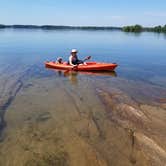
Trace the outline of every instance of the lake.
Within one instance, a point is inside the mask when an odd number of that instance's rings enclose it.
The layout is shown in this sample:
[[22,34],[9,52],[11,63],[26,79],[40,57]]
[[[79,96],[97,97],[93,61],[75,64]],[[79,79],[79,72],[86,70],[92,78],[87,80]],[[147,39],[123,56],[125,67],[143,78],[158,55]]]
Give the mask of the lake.
[[[119,31],[85,30],[53,30],[13,29],[2,29],[0,32],[0,139],[0,165],[22,165],[34,166],[41,165],[70,165],[75,166],[94,165],[152,165],[161,165],[166,162],[166,144],[164,140],[166,135],[166,34],[146,32],[140,33],[127,33]],[[107,62],[115,62],[119,65],[115,72],[90,73],[80,72],[69,72],[46,69],[44,65],[44,61],[55,60],[60,56],[67,62],[71,49],[75,48],[79,50],[78,54],[80,59],[90,55],[92,56],[92,61]]]

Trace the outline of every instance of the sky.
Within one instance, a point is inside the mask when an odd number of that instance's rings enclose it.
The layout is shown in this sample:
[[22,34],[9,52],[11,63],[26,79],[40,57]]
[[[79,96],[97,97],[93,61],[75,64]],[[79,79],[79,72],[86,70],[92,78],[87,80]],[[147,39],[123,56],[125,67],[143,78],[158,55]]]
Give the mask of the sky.
[[166,25],[166,0],[0,0],[0,24],[20,24],[49,25],[61,25],[84,26],[123,26],[127,25],[140,24],[144,26]]

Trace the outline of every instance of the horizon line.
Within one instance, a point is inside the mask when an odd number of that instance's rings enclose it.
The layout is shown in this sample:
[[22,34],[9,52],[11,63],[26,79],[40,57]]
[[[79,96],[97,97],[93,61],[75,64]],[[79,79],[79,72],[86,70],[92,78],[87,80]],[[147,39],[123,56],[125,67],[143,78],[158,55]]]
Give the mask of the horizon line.
[[33,26],[40,27],[47,26],[62,27],[77,27],[75,28],[79,27],[77,28],[82,27],[90,27],[105,28],[122,28],[126,26],[132,26],[139,25],[143,27],[144,28],[152,28],[158,26],[165,26],[166,24],[165,25],[163,24],[164,25],[159,24],[161,25],[148,26],[144,26],[140,24],[132,24],[120,26],[112,26],[108,25],[107,27],[107,25],[103,25],[102,27],[102,25],[98,26],[94,25],[62,25],[48,24],[39,24],[41,25],[37,24],[0,24],[0,26],[7,26],[5,27],[9,26],[7,27],[18,26]]

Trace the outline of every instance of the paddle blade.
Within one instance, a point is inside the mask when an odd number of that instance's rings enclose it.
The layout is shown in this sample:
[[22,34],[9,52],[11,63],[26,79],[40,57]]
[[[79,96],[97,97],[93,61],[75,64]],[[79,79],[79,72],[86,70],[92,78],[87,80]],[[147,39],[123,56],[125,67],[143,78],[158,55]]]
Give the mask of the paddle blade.
[[85,61],[91,59],[91,56],[89,56],[85,58]]

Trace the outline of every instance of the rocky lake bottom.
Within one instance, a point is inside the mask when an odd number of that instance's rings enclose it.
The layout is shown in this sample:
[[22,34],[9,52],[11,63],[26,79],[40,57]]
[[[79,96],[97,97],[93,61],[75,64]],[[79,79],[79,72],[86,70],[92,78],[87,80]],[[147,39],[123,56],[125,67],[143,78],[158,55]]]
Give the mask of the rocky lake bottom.
[[[9,166],[16,166],[20,165],[31,166],[62,165],[83,166],[87,165],[91,166],[130,165],[164,165],[166,162],[166,145],[165,141],[166,135],[166,105],[165,101],[166,91],[164,88],[140,82],[130,81],[111,75],[109,77],[102,74],[96,76],[83,73],[70,72],[66,74],[61,71],[48,70],[44,70],[36,66],[24,70],[16,69],[11,75],[1,71],[0,88],[1,94],[0,98],[1,102],[1,115],[0,124],[1,130],[0,153],[0,165]],[[9,66],[8,70],[12,70]]]

